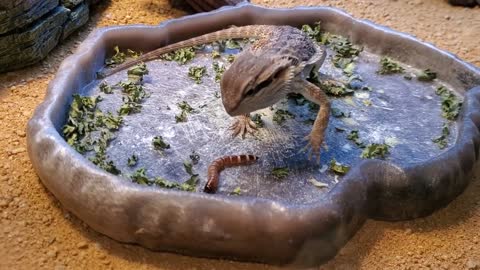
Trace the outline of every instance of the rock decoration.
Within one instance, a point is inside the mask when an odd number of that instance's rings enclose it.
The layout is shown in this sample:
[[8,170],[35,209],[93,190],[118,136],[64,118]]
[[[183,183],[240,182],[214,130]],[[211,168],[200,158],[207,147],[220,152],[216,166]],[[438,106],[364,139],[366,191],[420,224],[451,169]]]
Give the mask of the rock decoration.
[[220,8],[220,7],[229,5],[233,6],[243,2],[250,2],[250,0],[171,0],[172,5],[176,6],[177,7],[184,7],[186,3],[187,5],[193,9],[193,11],[198,12],[207,12],[216,9]]
[[453,5],[457,5],[464,6],[473,7],[478,4],[480,4],[480,0],[448,0],[449,4]]
[[23,0],[0,1],[0,72],[4,72],[24,67],[36,63],[45,57],[58,43],[87,22],[89,15],[89,5],[99,1],[97,0]]

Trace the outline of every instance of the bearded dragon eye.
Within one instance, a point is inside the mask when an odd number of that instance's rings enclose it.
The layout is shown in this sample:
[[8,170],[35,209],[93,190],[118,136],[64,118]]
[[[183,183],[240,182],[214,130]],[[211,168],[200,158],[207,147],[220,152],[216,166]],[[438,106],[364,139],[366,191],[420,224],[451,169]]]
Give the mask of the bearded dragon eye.
[[256,87],[252,88],[245,93],[245,96],[252,96],[259,92],[264,88],[271,84],[273,82],[273,78],[270,78],[266,80],[257,85]]

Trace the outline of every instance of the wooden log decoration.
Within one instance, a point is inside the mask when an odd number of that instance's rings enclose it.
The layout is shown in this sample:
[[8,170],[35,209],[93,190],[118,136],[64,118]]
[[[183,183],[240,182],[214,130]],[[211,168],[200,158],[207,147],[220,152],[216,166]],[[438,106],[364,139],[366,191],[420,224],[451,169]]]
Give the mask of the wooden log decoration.
[[184,4],[188,4],[188,6],[192,8],[194,12],[206,12],[217,9],[223,6],[230,5],[236,5],[242,2],[250,2],[250,0],[171,0],[172,5],[176,6],[177,7],[184,7]]

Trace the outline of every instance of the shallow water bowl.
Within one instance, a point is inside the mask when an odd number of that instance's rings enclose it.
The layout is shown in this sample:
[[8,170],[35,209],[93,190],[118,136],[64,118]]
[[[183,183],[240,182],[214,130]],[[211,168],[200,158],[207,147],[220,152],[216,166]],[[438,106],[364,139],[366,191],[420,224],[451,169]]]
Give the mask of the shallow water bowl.
[[[401,220],[425,216],[444,206],[464,190],[478,155],[480,112],[480,71],[452,55],[407,35],[364,21],[355,19],[341,11],[330,8],[269,9],[248,5],[172,20],[157,26],[131,26],[103,28],[92,33],[75,54],[65,60],[51,83],[45,100],[37,109],[28,126],[28,147],[31,160],[44,185],[71,211],[97,231],[121,242],[134,243],[153,249],[193,255],[281,264],[314,265],[332,258],[368,218],[387,220]],[[272,24],[299,26],[321,21],[322,28],[331,33],[345,36],[364,49],[357,60],[355,71],[372,90],[358,90],[348,97],[332,98],[333,107],[352,114],[346,118],[331,117],[326,139],[328,150],[322,150],[321,165],[308,161],[306,155],[298,152],[304,145],[302,138],[312,129],[309,120],[313,115],[307,107],[288,99],[259,112],[265,124],[255,137],[249,136],[244,140],[231,138],[227,130],[231,120],[225,112],[218,97],[219,85],[214,80],[209,46],[200,51],[192,62],[182,65],[172,62],[158,60],[147,63],[150,74],[145,76],[144,87],[150,95],[143,103],[141,113],[124,116],[124,123],[107,149],[107,154],[124,176],[117,176],[101,170],[67,144],[61,133],[74,94],[102,96],[103,100],[98,105],[101,110],[114,112],[121,104],[121,93],[106,94],[99,92],[95,73],[103,67],[104,59],[114,46],[144,51],[233,25]],[[127,178],[141,167],[149,177],[159,176],[180,183],[189,177],[182,164],[193,150],[200,156],[200,162],[192,167],[201,181],[194,193],[135,184]],[[218,193],[213,195],[202,193],[208,164],[219,155],[249,153],[260,157],[260,161],[251,166],[227,169],[222,174]],[[464,103],[457,121],[442,119],[441,101],[434,89],[444,86],[454,91]],[[389,143],[389,154],[382,160],[361,158],[362,149],[346,138],[351,130],[357,130],[363,143]],[[399,61],[414,78],[408,81],[401,75],[380,75],[376,73],[380,56],[388,56]],[[175,116],[180,112],[176,104],[186,100],[197,112],[188,115],[188,122],[175,123]],[[194,83],[187,75],[190,66],[207,66],[207,75],[201,84]],[[333,159],[352,168],[345,176],[337,176],[326,167]],[[444,122],[451,128],[446,148],[440,149],[431,139],[440,136]],[[438,73],[438,78],[430,83],[420,82],[414,77],[419,71],[428,68]],[[331,50],[320,71],[341,78],[345,75],[332,65]],[[162,154],[152,148],[152,137],[160,135],[172,146]],[[278,109],[288,110],[292,115],[281,126],[271,120]],[[275,167],[288,167],[288,176],[278,180],[270,174]],[[126,78],[126,71],[106,78],[107,83],[113,84]],[[133,167],[127,166],[127,160],[133,153],[139,157],[138,164]],[[229,194],[238,187],[241,191],[239,197]],[[228,66],[225,55],[218,61]]]

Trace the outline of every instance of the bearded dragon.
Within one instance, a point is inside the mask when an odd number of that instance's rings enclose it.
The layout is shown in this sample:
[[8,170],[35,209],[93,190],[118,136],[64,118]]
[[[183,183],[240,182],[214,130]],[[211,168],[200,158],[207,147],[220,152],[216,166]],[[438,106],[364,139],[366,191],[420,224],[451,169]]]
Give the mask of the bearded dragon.
[[309,159],[316,155],[318,163],[320,156],[320,150],[328,123],[330,111],[330,103],[328,97],[322,89],[306,80],[312,69],[320,67],[325,59],[326,55],[326,50],[318,45],[299,29],[289,26],[257,25],[234,27],[206,34],[160,48],[147,53],[135,59],[99,74],[104,77],[137,64],[158,58],[164,54],[182,48],[206,44],[221,40],[241,38],[253,38],[257,39],[252,45],[238,54],[232,64],[223,74],[220,85],[221,89],[222,102],[227,113],[231,116],[236,116],[237,122],[232,126],[234,136],[255,132],[256,126],[249,117],[249,113],[273,105],[291,92],[299,93],[309,100],[320,105],[320,109],[314,122],[312,130],[305,139],[309,141],[303,150],[310,149]]

